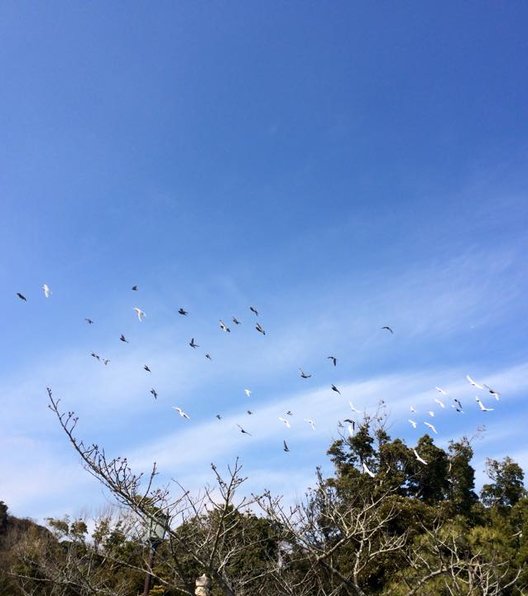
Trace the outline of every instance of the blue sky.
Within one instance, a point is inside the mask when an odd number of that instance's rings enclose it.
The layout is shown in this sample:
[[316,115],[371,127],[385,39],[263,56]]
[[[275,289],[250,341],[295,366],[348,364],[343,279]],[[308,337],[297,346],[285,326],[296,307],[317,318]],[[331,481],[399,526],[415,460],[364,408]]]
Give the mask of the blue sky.
[[[109,498],[82,468],[47,408],[46,385],[80,416],[79,435],[104,445],[112,455],[127,455],[142,470],[156,459],[164,479],[174,478],[194,489],[211,480],[210,461],[224,467],[240,455],[250,491],[267,487],[294,497],[312,483],[315,466],[325,464],[325,450],[337,433],[337,420],[350,415],[349,401],[371,413],[383,398],[390,413],[391,433],[414,445],[432,408],[441,446],[486,424],[487,430],[475,444],[475,466],[481,483],[485,457],[513,456],[528,470],[528,451],[523,424],[528,376],[527,320],[526,316],[528,227],[528,7],[523,3],[373,3],[243,2],[3,3],[0,9],[0,104],[1,306],[0,389],[4,405],[0,426],[1,497],[16,514],[41,518],[102,506]],[[480,413],[465,374],[503,391],[500,403],[479,392],[492,413]],[[436,385],[464,401],[465,415],[438,408]],[[243,324],[224,335],[217,323],[236,315]],[[249,305],[257,305],[266,336],[256,333]],[[412,403],[421,427],[414,432],[407,421]],[[192,418],[183,422],[170,406],[182,406]],[[107,368],[90,357],[92,350],[111,360]],[[291,430],[276,419],[292,409]],[[134,305],[148,313],[142,324],[134,317]],[[39,287],[46,281],[54,293],[47,301]],[[330,353],[340,358],[335,370],[326,358]],[[251,439],[238,432],[237,422],[252,432]],[[194,336],[201,347],[193,351],[186,343]],[[314,433],[303,418],[313,418],[318,424]],[[329,389],[332,382],[342,389],[342,398]],[[282,453],[282,439],[289,441],[291,453]],[[186,319],[176,313],[183,305],[190,313]],[[394,328],[394,336],[379,329],[386,324]],[[131,340],[127,346],[118,340],[122,332]],[[314,376],[300,379],[300,366]]]

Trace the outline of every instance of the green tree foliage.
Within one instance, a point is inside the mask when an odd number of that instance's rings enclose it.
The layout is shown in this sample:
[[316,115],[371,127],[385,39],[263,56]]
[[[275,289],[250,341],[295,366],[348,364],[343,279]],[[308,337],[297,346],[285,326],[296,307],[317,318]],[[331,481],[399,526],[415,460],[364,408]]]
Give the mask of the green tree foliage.
[[[119,516],[102,516],[89,525],[84,519],[48,519],[48,529],[10,517],[6,505],[0,502],[0,596],[39,594],[47,596],[124,595],[141,593],[146,573],[152,578],[151,596],[194,595],[195,579],[205,573],[211,580],[211,596],[273,596],[454,595],[520,595],[528,593],[528,497],[523,484],[524,472],[512,459],[488,460],[487,469],[491,482],[484,485],[479,497],[475,492],[475,473],[471,463],[473,452],[470,440],[464,437],[442,450],[427,433],[413,447],[389,435],[383,414],[357,422],[355,432],[344,435],[330,445],[328,454],[334,470],[327,476],[318,468],[313,488],[294,506],[271,493],[238,499],[237,494],[243,482],[238,461],[225,480],[213,465],[216,485],[195,496],[184,490],[176,496],[154,486],[156,469],[145,479],[131,471],[125,458],[108,459],[98,445],[87,447],[73,435],[76,420],[72,413],[61,414],[55,401],[51,405],[87,469],[109,489],[126,513]],[[165,538],[149,541],[148,526],[163,519]]]
[[511,507],[517,503],[520,499],[526,495],[526,491],[523,484],[524,474],[520,466],[509,457],[505,457],[501,462],[493,459],[488,459],[486,463],[486,472],[488,476],[493,482],[484,485],[481,491],[481,498],[485,506]]

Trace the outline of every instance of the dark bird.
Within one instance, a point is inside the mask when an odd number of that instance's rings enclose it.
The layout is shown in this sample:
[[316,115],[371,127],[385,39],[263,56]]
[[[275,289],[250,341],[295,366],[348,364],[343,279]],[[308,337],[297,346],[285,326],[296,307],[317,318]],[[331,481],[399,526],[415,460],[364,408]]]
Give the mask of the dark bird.
[[247,410],[247,414],[250,415],[254,414],[253,413],[251,410]]
[[178,311],[179,314],[183,316],[186,316],[188,313],[188,311],[186,311],[182,308],[181,307]]
[[255,327],[256,330],[262,334],[265,335],[266,333],[265,331],[259,323],[257,323]]
[[18,292],[17,291],[17,296],[20,300],[25,301],[27,302],[27,298],[22,294]]
[[224,332],[229,333],[230,331],[230,330],[221,319],[219,322],[220,323],[220,327]]
[[333,363],[334,366],[336,366],[337,362],[337,358],[334,356],[328,356],[327,359],[330,359]]
[[220,414],[217,414],[216,417],[218,420],[221,420],[222,418]]
[[451,406],[456,409],[457,412],[462,413],[463,413],[463,408],[461,403],[457,398],[453,398],[454,404]]
[[286,415],[293,416],[293,414],[291,410],[288,410],[286,413]]
[[331,389],[341,395],[341,394],[338,388],[333,384],[331,385]]
[[380,329],[385,330],[389,331],[392,335],[394,333],[391,327],[387,326],[384,326]]
[[299,369],[301,374],[300,373],[301,378],[306,379],[311,378],[312,376],[311,374],[307,374],[302,370],[304,369]]
[[138,287],[139,286],[135,285],[133,286],[132,286],[131,290],[134,291],[138,291]]
[[249,432],[244,429],[241,425],[237,424],[238,428],[240,429],[241,433],[246,434],[250,436],[252,436]]
[[285,440],[283,442],[283,449],[285,452],[289,452],[290,451],[288,446]]
[[254,308],[256,307],[250,306],[249,308],[251,312],[252,312],[257,316],[259,315],[258,311]]
[[84,319],[87,324],[91,325],[95,322],[89,318],[86,318]]
[[204,355],[206,356],[205,357],[210,360],[212,360],[212,358],[210,354],[208,353]]
[[110,360],[108,359],[103,359],[103,363],[106,367],[109,364]]
[[122,333],[120,336],[120,341],[121,341],[125,343],[129,343],[128,341]]
[[98,360],[100,360],[100,356],[93,352],[92,351],[91,356],[94,358]]
[[242,323],[235,317],[234,318],[233,316],[232,321],[235,325],[239,325]]
[[191,338],[191,341],[189,342],[189,346],[193,348],[199,347],[199,345],[195,343],[194,338]]
[[147,367],[149,366],[145,364],[143,368],[144,368],[144,370],[150,373],[151,373],[151,371],[149,367]]
[[155,400],[156,398],[157,400],[158,394],[154,388],[153,387],[150,391],[150,392],[153,396]]

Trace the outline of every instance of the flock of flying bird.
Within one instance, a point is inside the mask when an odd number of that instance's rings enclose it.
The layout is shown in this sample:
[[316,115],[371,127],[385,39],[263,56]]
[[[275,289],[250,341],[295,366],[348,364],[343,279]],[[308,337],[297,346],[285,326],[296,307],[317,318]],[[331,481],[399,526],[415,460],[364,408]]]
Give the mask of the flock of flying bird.
[[[466,380],[476,389],[487,392],[498,401],[501,394],[486,384],[475,381],[470,375],[466,375]],[[448,391],[440,387],[435,387],[436,391],[443,396],[443,400],[437,397],[432,400],[442,409],[446,409],[445,399],[449,398]],[[289,417],[293,416],[292,410],[288,410],[283,417],[279,415],[278,419],[287,429],[291,428]],[[462,404],[458,398],[453,397],[451,406],[458,413],[464,413]],[[481,411],[485,413],[491,412],[495,409],[485,406],[480,397],[476,395],[475,399]],[[132,308],[140,323],[148,315],[140,308],[136,306]],[[348,431],[351,437],[354,433],[356,422],[348,417],[343,420],[348,423]],[[189,420],[190,416],[181,407],[171,406],[183,419]],[[111,362],[108,358],[104,358],[92,351],[91,356],[106,366]],[[45,282],[41,288],[45,298],[48,299],[53,293]],[[219,320],[219,328],[225,333],[231,333],[231,329],[223,320]],[[255,320],[255,330],[265,337],[266,332],[258,320]],[[414,447],[412,450],[417,460],[424,465],[429,464],[419,454]],[[335,355],[326,356],[331,366],[336,367],[338,360]],[[194,350],[200,347],[193,336],[187,344]],[[435,425],[427,421],[422,423],[434,433],[438,434]],[[372,477],[376,476],[363,461],[363,472]],[[312,375],[299,368],[301,379],[310,379]],[[242,434],[253,436],[244,427],[237,423],[237,426]],[[340,390],[333,382],[329,388],[337,394],[342,395]],[[408,422],[415,430],[419,424],[413,418],[409,418]],[[316,426],[314,420],[310,419],[303,419],[315,431]],[[182,307],[177,311],[180,316],[188,316],[189,312]],[[17,291],[16,296],[23,302],[27,302],[27,297],[23,294]],[[260,312],[253,306],[249,306],[249,310],[258,318]],[[233,315],[232,320],[233,325],[237,326],[242,324],[238,318]],[[380,329],[394,335],[393,329],[386,325]],[[354,407],[351,401],[348,402],[353,412],[360,414],[364,413]],[[125,344],[130,342],[122,333],[118,339]],[[153,388],[149,391],[156,400],[158,396],[157,390]],[[290,449],[285,440],[283,440],[283,450],[288,453]],[[251,397],[252,393],[251,389],[245,388],[244,392],[247,397]],[[435,418],[435,410],[428,410],[427,414],[431,418]],[[95,324],[93,319],[86,317],[85,322],[89,325]],[[142,368],[148,373],[153,372],[146,363]],[[410,412],[414,414],[418,412],[414,406],[410,406]],[[135,292],[139,292],[139,287],[135,285],[130,288]],[[211,353],[206,353],[205,358],[212,360]],[[222,419],[221,414],[215,414],[218,420]],[[252,410],[247,410],[248,416],[253,414]],[[339,427],[344,425],[339,421]]]

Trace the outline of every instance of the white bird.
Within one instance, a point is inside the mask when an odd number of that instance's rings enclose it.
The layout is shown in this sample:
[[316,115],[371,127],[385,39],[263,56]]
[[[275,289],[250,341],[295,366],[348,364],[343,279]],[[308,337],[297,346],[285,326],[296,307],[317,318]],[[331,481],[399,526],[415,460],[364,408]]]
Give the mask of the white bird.
[[428,410],[428,414],[432,417],[436,416],[435,415],[434,411],[430,410],[429,412]]
[[288,419],[282,417],[278,417],[278,420],[284,423],[287,428],[291,428],[291,425]]
[[481,390],[484,390],[484,386],[478,383],[468,375],[466,375],[466,378],[471,385]]
[[250,397],[252,393],[252,391],[251,390],[246,388],[245,390],[244,388],[244,391],[247,397]]
[[220,327],[224,332],[229,333],[230,331],[230,330],[221,319],[219,322],[220,323]]
[[45,282],[42,287],[43,292],[45,297],[48,298],[52,293],[49,287]]
[[481,400],[480,400],[478,396],[475,398],[479,406],[481,411],[485,412],[489,412],[494,410],[494,408],[491,408],[485,407]]
[[424,422],[424,426],[425,425],[429,428],[436,434],[438,434],[436,429],[433,424],[426,422]]
[[361,411],[354,407],[351,401],[348,402],[350,407],[353,412],[357,413],[361,413]]
[[349,423],[347,426],[348,432],[350,437],[353,437],[355,433],[355,426],[353,423]]
[[172,406],[172,408],[176,410],[181,417],[186,419],[190,419],[190,416],[184,411],[179,407]]
[[429,464],[422,458],[421,458],[415,448],[413,448],[413,451],[417,460],[421,463],[425,464],[425,465]]
[[445,408],[445,405],[440,399],[436,398],[433,400],[442,407],[440,408]]
[[437,387],[434,388],[440,393],[444,395],[447,395],[447,391],[437,386]]
[[366,473],[372,478],[376,477],[375,476],[375,474],[370,470],[369,469],[365,463],[363,461],[362,465],[364,473]]
[[311,427],[314,432],[315,430],[315,422],[311,419],[304,419]]
[[488,385],[484,384],[484,386],[494,398],[498,401],[500,398],[500,393],[494,390],[490,387]]
[[417,428],[417,424],[414,420],[410,419],[408,419],[408,421],[412,426],[415,430]]
[[146,314],[141,308],[137,307],[133,307],[133,310],[136,312],[138,319],[140,322],[145,318]]
[[416,413],[416,409],[411,405],[410,407],[410,411],[413,413]]

